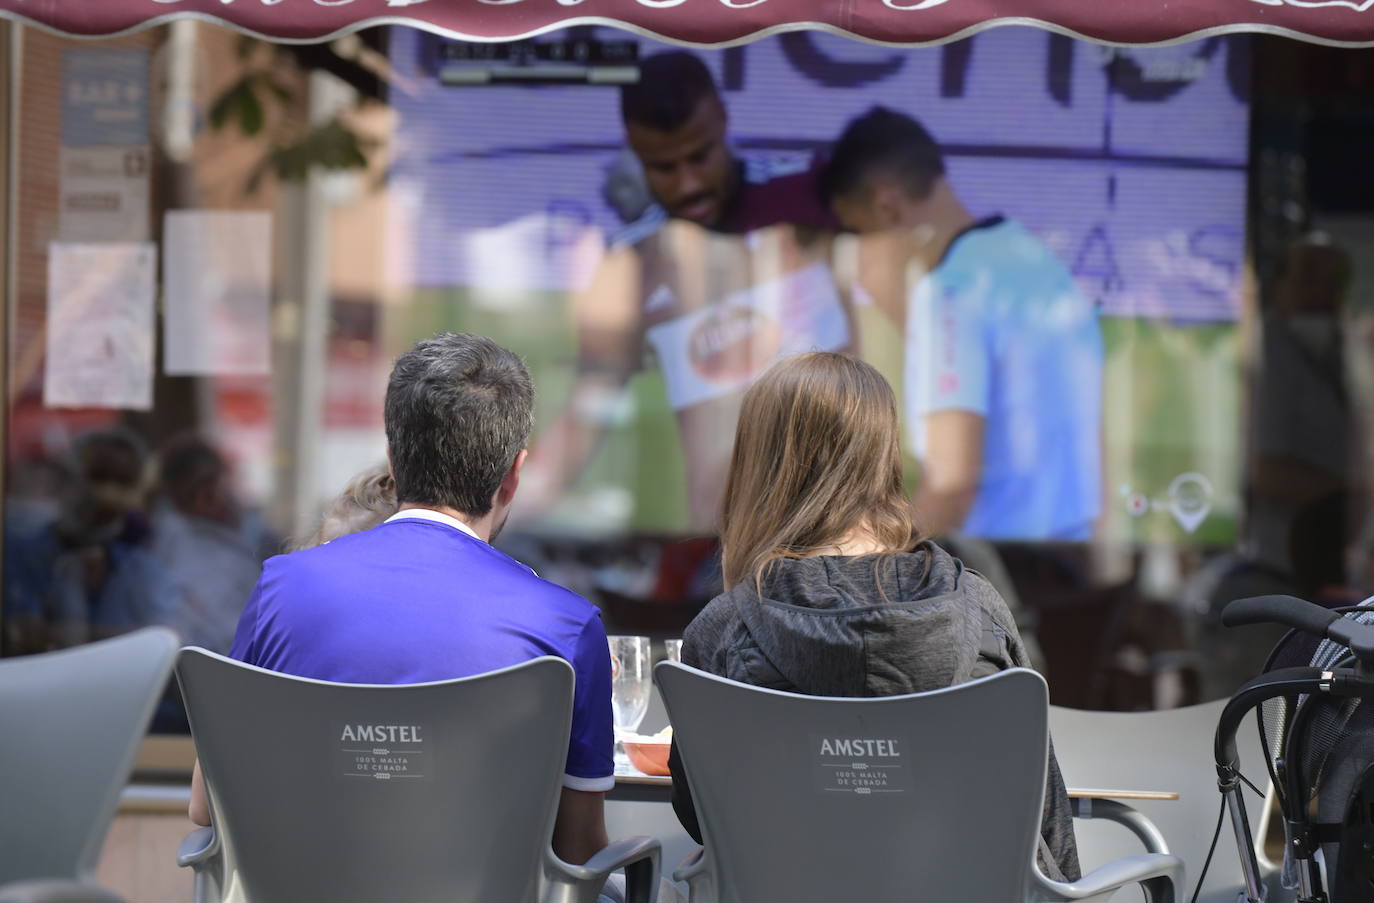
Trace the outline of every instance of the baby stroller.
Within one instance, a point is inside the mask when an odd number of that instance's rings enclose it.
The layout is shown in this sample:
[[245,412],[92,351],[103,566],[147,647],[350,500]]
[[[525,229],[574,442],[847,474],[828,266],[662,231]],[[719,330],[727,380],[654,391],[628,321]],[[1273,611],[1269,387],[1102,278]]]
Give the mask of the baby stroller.
[[[1374,623],[1374,610],[1362,608],[1330,610],[1290,596],[1265,596],[1230,602],[1221,617],[1227,627],[1270,622],[1292,628],[1275,650],[1264,673],[1245,684],[1225,707],[1216,732],[1215,753],[1219,787],[1226,801],[1241,857],[1247,903],[1258,903],[1265,897],[1242,792],[1236,734],[1246,714],[1259,707],[1260,736],[1285,828],[1284,886],[1297,888],[1299,903],[1352,903],[1374,901],[1374,700],[1374,669]],[[1271,667],[1304,646],[1316,649],[1310,657],[1304,649],[1299,660],[1321,666]]]

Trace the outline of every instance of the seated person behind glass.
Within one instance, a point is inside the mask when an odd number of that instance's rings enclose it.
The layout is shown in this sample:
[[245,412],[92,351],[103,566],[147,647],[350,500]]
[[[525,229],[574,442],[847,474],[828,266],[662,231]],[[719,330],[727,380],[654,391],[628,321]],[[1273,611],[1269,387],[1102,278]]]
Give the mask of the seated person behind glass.
[[136,436],[120,430],[92,432],[76,440],[69,464],[71,473],[56,518],[32,531],[7,530],[5,557],[5,600],[8,618],[16,623],[10,631],[10,651],[20,653],[72,646],[166,620],[175,602],[173,587],[150,550],[150,531],[143,511],[146,451]]
[[293,544],[292,551],[316,547],[339,537],[375,527],[397,512],[399,506],[396,499],[394,480],[387,465],[380,465],[355,476],[338,496],[327,505],[321,523],[310,537]]
[[259,576],[263,560],[276,552],[279,542],[253,513],[236,499],[230,464],[216,448],[201,438],[187,437],[170,443],[162,455],[159,491],[161,497],[153,514],[154,539],[153,549],[177,591],[177,604],[167,623],[177,631],[185,645],[200,646],[222,654],[229,650],[241,610]]
[[[725,585],[733,588],[712,601],[685,630],[682,663],[733,680],[806,695],[843,697],[882,696],[929,691],[1030,664],[1011,614],[993,587],[931,541],[922,541],[903,486],[896,405],[891,387],[874,368],[846,355],[822,352],[798,355],[774,365],[744,396],[725,492],[721,521]],[[1067,794],[1052,749],[1038,858],[1042,872],[1056,880],[1077,880],[1080,876]],[[688,833],[701,842],[701,830],[675,745],[670,756],[674,808]],[[970,634],[948,618],[977,618],[979,644],[961,641]],[[952,608],[923,604],[953,595],[966,603]],[[852,656],[836,655],[836,643],[845,635],[852,639]]]
[[[317,547],[340,537],[376,527],[398,511],[399,506],[396,500],[394,480],[387,465],[380,465],[355,476],[338,496],[326,506],[320,525],[310,537],[292,543],[289,551],[299,551]],[[203,780],[198,762],[193,777],[193,799],[188,815],[195,824],[209,825],[209,817]]]

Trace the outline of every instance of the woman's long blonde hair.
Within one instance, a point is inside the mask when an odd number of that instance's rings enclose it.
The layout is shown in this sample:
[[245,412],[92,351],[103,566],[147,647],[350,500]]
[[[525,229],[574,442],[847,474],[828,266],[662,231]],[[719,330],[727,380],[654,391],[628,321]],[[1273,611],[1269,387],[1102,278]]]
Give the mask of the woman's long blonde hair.
[[909,551],[920,538],[912,506],[903,486],[899,423],[894,393],[882,375],[867,363],[839,353],[807,353],[784,359],[765,372],[744,395],[722,507],[723,568],[726,588],[752,576],[759,590],[771,562],[828,553],[859,531],[870,535],[882,554]]

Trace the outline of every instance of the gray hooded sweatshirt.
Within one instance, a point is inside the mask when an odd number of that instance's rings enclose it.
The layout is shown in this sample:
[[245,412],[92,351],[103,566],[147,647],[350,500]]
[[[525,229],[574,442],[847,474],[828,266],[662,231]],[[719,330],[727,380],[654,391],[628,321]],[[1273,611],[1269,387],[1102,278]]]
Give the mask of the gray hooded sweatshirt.
[[[983,677],[1011,667],[1031,666],[1007,605],[987,581],[930,541],[910,553],[882,557],[821,556],[797,560],[780,560],[770,568],[761,597],[749,579],[710,602],[686,629],[682,651],[684,664],[743,683],[808,695],[842,697],[877,697],[929,691]],[[1044,875],[1055,880],[1077,880],[1080,876],[1069,799],[1051,747],[1038,859]],[[700,843],[700,829],[675,746],[669,763],[674,776],[673,803],[685,828]]]

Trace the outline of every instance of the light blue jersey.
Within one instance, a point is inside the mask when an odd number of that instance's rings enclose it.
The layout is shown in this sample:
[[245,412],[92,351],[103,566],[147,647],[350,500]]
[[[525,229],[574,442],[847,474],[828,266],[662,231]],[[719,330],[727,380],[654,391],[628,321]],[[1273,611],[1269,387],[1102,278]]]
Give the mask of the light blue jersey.
[[982,477],[974,505],[962,528],[969,535],[1008,540],[1087,540],[1101,507],[1101,411],[1103,351],[1096,307],[1079,292],[1068,270],[1038,238],[1016,222],[996,218],[982,221],[955,239],[942,261],[912,291],[907,321],[905,385],[908,420],[917,456],[926,457],[925,415],[948,410],[966,410],[985,417]]

